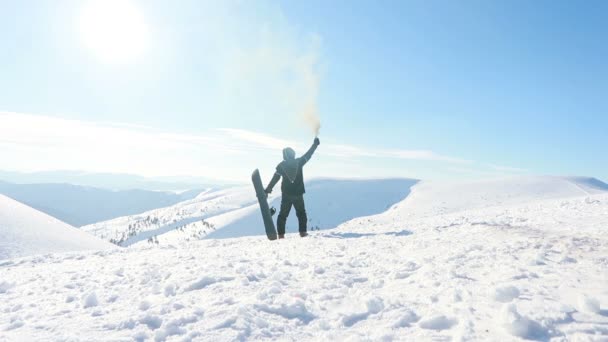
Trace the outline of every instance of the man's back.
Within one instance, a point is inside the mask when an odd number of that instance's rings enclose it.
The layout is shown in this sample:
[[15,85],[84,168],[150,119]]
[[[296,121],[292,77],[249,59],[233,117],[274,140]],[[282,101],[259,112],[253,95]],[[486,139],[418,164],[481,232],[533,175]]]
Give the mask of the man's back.
[[276,168],[277,173],[281,175],[282,179],[281,190],[284,195],[295,196],[301,195],[305,193],[305,188],[303,178],[303,167],[306,163],[303,157],[290,160],[285,160],[278,164]]
[[284,195],[293,196],[302,196],[305,192],[305,188],[303,178],[303,166],[309,161],[319,144],[319,139],[316,137],[313,144],[310,148],[301,158],[295,158],[295,152],[290,148],[283,149],[283,154],[284,160],[277,165],[275,174],[266,189],[266,193],[270,193],[277,182],[282,178],[281,190]]

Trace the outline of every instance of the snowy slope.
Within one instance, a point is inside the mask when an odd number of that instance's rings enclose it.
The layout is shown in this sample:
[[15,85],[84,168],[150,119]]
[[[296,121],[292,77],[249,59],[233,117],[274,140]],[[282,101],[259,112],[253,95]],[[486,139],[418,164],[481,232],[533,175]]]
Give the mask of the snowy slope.
[[250,187],[236,187],[222,190],[215,190],[211,189],[199,194],[196,198],[167,207],[148,211],[141,214],[122,217],[82,227],[82,229],[104,240],[111,241],[126,247],[139,242],[146,242],[149,238],[158,237],[175,230],[181,231],[184,226],[198,227],[197,223],[201,225],[200,229],[195,231],[191,229],[181,237],[185,239],[199,239],[203,237],[216,227],[209,226],[205,220],[211,217],[252,205],[257,201]]
[[30,255],[69,251],[113,249],[115,246],[82,231],[3,195],[0,195],[0,259],[5,259]]
[[[554,179],[548,189],[564,188],[554,193],[527,191],[500,195],[513,187],[502,188],[499,182],[472,183],[458,197],[472,207],[464,207],[455,199],[434,207],[427,203],[443,201],[427,193],[450,193],[437,183],[416,186],[406,200],[381,214],[352,220],[333,230],[317,232],[304,239],[290,233],[285,240],[272,242],[260,237],[197,241],[175,246],[133,248],[104,252],[9,260],[0,264],[0,341],[47,340],[104,341],[128,340],[189,341],[279,340],[294,341],[405,341],[456,340],[517,341],[522,339],[548,341],[606,341],[608,337],[608,193],[598,188],[566,191],[566,183],[581,186],[581,180]],[[419,198],[421,214],[414,214],[415,198]]]
[[520,176],[500,179],[460,182],[442,182],[424,181],[416,185],[408,199],[399,204],[399,208],[414,217],[420,217],[460,211],[461,210],[521,203],[543,199],[574,197],[600,193],[608,191],[608,185],[594,178],[576,177],[530,176]]
[[[206,237],[215,238],[237,237],[251,235],[264,235],[264,229],[256,198],[252,186],[248,186],[216,191],[211,191],[202,194],[193,200],[183,202],[173,206],[83,227],[87,231],[103,239],[121,241],[124,246],[148,242],[149,237],[154,237],[160,244],[175,243],[186,240],[199,239]],[[359,179],[355,180],[341,179],[315,179],[307,183],[306,202],[310,228],[328,229],[356,217],[381,213],[407,196],[411,187],[418,181],[409,179]],[[297,231],[297,219],[293,210],[287,222],[288,231]],[[270,204],[278,209],[280,205],[280,194],[276,194],[270,198]]]

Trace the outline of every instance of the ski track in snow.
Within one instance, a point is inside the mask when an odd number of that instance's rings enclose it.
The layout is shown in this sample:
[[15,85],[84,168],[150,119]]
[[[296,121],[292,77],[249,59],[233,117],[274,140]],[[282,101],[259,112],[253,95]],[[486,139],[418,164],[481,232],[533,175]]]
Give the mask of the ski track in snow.
[[303,239],[291,234],[284,240],[271,242],[259,237],[190,242],[178,246],[144,247],[94,252],[73,252],[0,261],[0,341],[52,340],[57,341],[228,341],[241,340],[342,341],[481,340],[508,341],[522,339],[608,341],[608,194],[573,198],[548,200],[455,212],[429,217],[412,218],[397,206],[383,214],[353,220],[332,231],[320,232]]

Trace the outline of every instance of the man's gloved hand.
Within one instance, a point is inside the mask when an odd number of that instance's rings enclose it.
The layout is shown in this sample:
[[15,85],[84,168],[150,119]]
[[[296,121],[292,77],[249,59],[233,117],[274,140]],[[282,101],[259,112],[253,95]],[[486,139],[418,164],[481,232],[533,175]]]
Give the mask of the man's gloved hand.
[[265,188],[265,192],[267,198],[269,195],[272,191],[272,190],[267,188],[266,190]]
[[314,144],[318,146],[319,144],[320,146],[320,141],[318,137],[317,136],[314,140]]

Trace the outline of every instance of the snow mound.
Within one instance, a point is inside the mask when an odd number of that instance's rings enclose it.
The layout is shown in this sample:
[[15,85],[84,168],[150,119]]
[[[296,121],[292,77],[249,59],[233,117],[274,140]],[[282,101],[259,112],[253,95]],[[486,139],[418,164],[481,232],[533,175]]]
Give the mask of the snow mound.
[[31,255],[59,252],[87,250],[100,250],[114,248],[114,246],[65,223],[5,196],[0,194],[0,260]]
[[547,330],[539,323],[531,319],[520,314],[514,304],[508,304],[503,308],[502,315],[503,326],[506,330],[506,331],[515,336],[531,340],[539,340],[546,339],[547,335]]
[[601,313],[600,307],[600,303],[597,299],[589,297],[585,295],[579,295],[578,300],[578,306],[580,311],[583,312],[599,314]]
[[514,286],[500,286],[502,287],[497,287],[494,291],[494,292],[493,296],[496,301],[503,302],[509,302],[516,298],[520,295],[520,291]]
[[438,316],[434,316],[428,319],[424,320],[419,323],[419,326],[424,329],[435,330],[442,330],[449,329],[453,326],[459,322],[453,318],[449,318],[443,315]]

